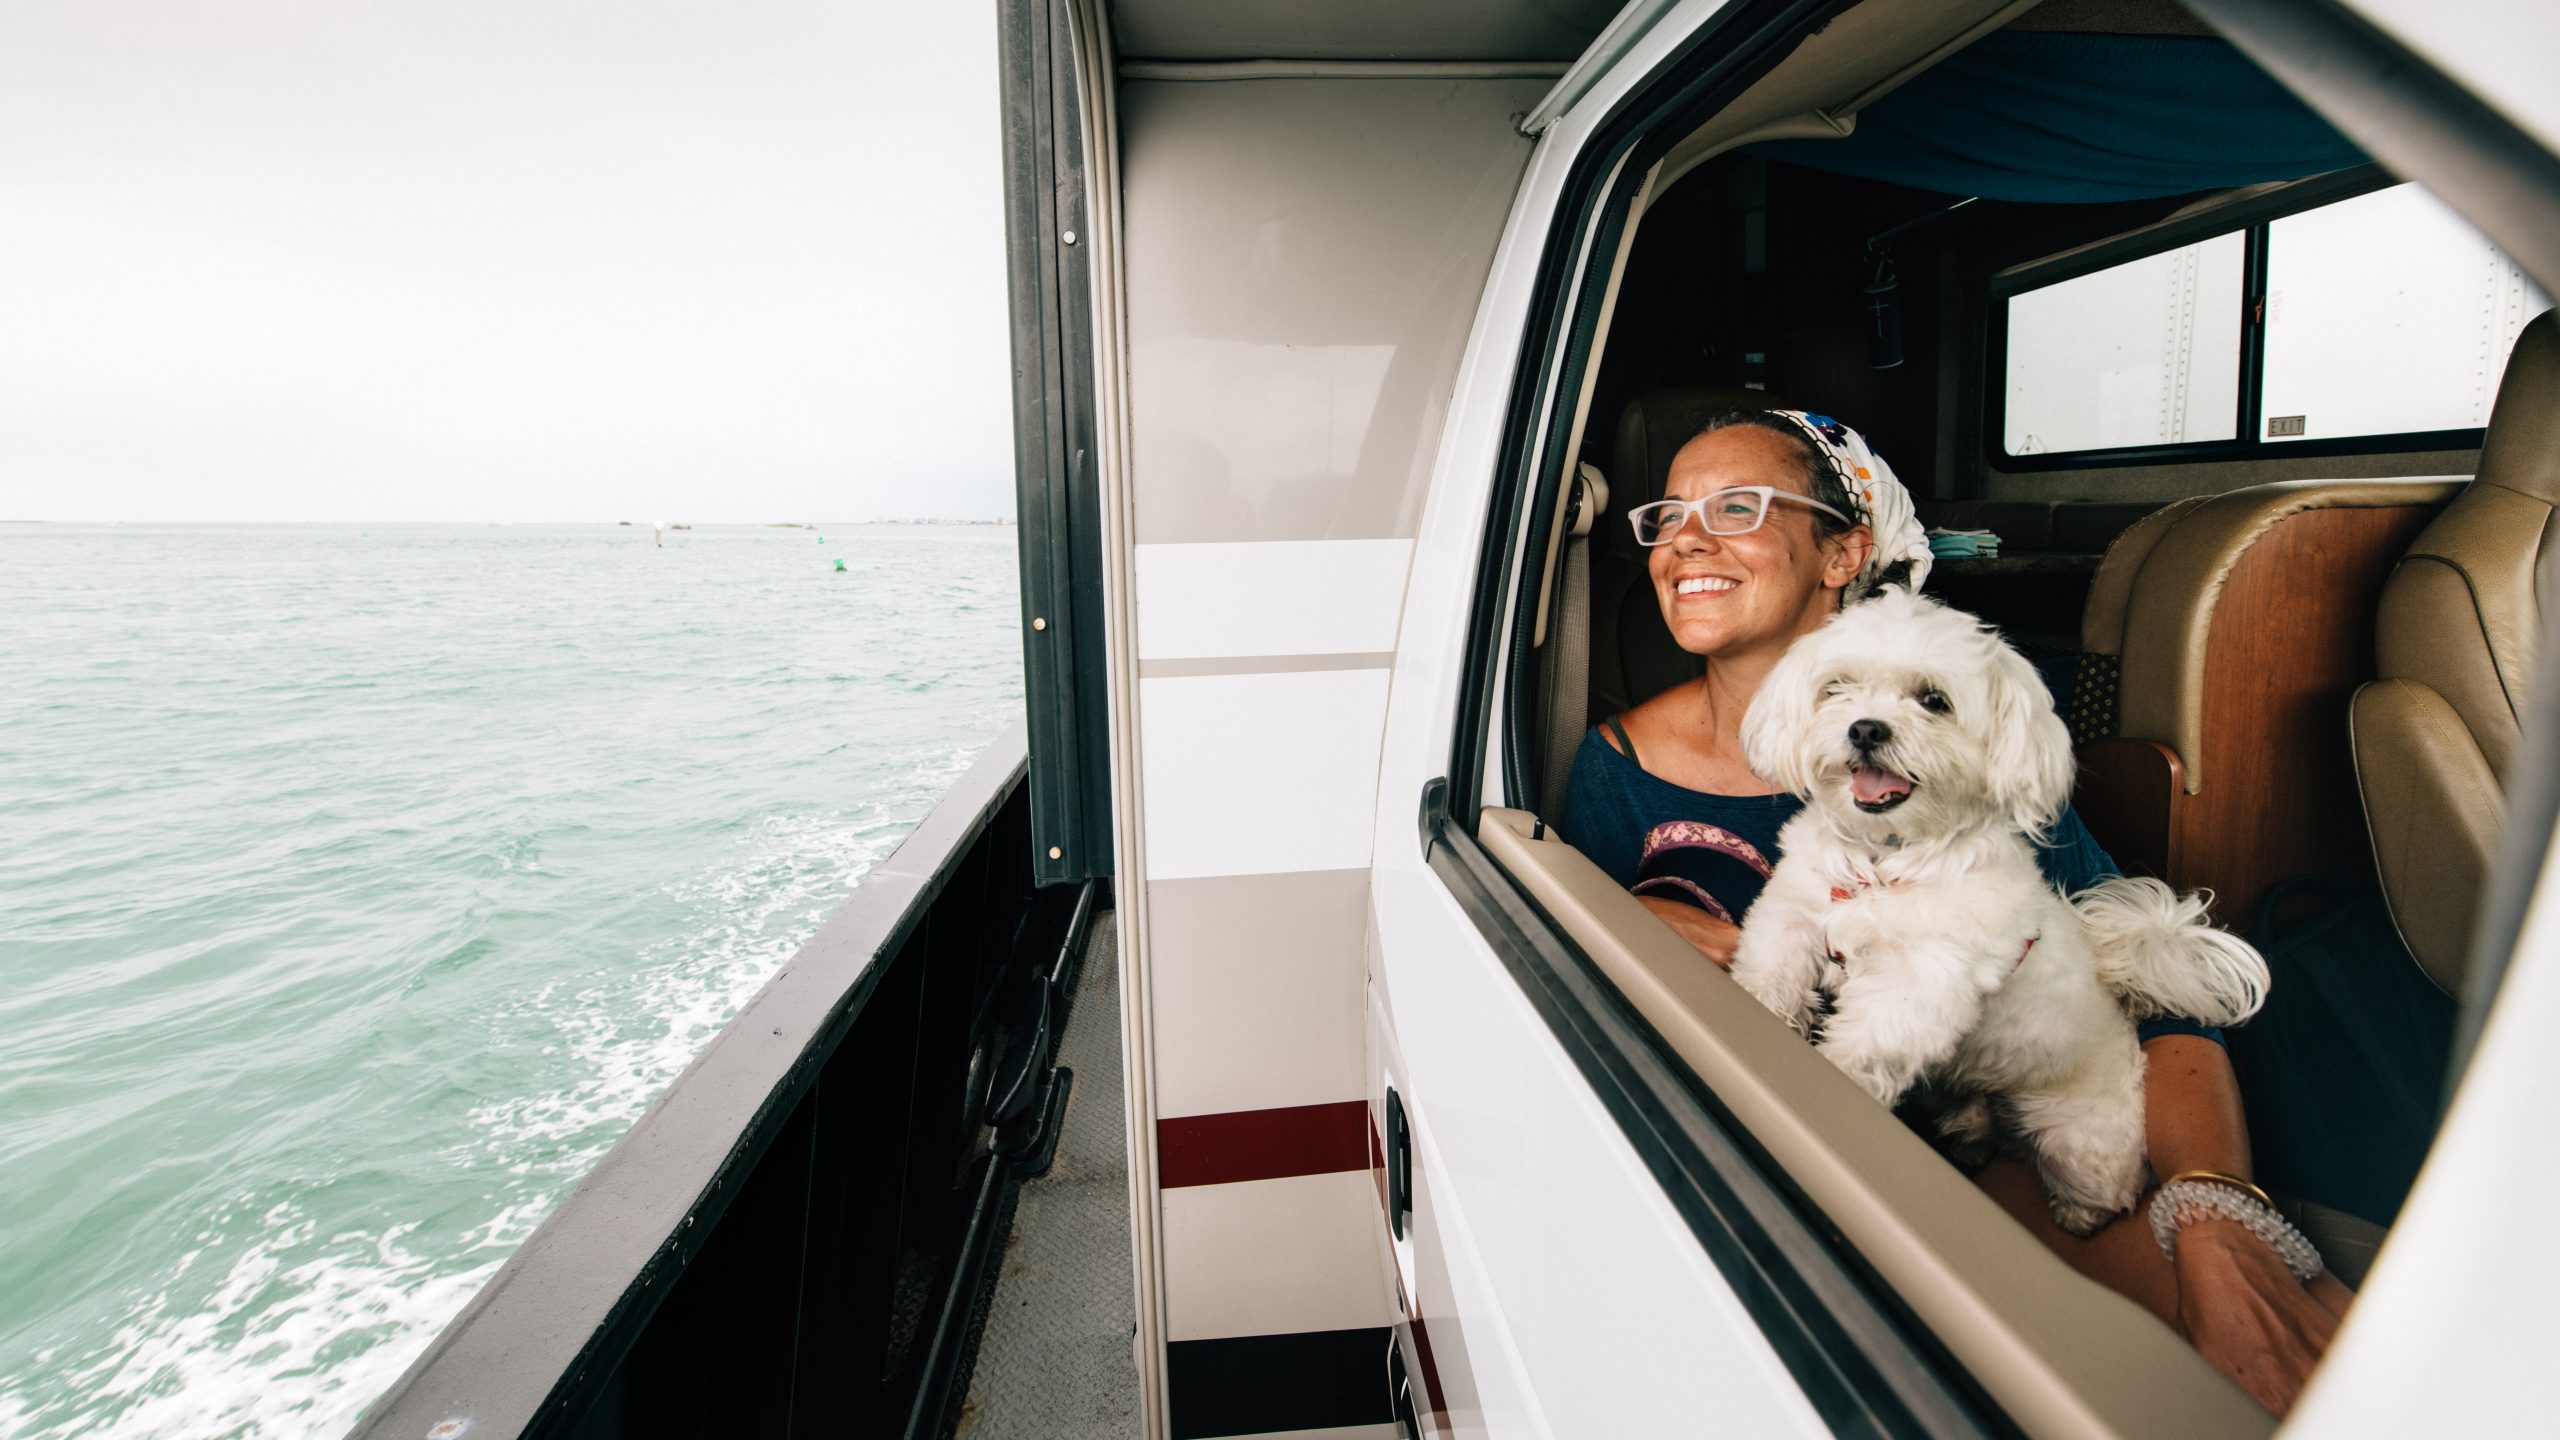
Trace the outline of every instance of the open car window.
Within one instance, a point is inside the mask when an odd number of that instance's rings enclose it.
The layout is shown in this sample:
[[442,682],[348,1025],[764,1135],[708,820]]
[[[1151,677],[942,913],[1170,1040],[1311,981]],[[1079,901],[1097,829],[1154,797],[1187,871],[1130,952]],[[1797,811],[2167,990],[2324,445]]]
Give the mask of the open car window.
[[[1558,938],[1680,1060],[1704,1105],[1766,1156],[1770,1179],[1842,1237],[1848,1257],[2001,1407],[2038,1428],[2075,1406],[2128,1430],[2254,1434],[2266,1417],[2218,1408],[2219,1383],[2184,1344],[2039,1249],[1923,1142],[1881,1112],[1655,920],[1560,829],[1560,764],[1594,724],[1697,671],[1661,631],[1643,553],[1623,534],[1627,510],[1659,497],[1670,452],[1714,409],[1784,402],[1857,422],[1919,495],[1926,519],[1989,541],[1942,561],[1933,589],[2017,637],[2062,704],[2093,707],[2084,735],[2160,761],[2155,790],[2172,811],[2182,758],[2118,692],[2168,696],[2162,736],[2242,735],[2227,714],[2309,715],[2340,733],[2303,764],[2348,810],[2298,827],[2350,852],[2364,846],[2343,739],[2343,695],[2371,673],[2372,596],[2416,533],[2460,488],[2446,471],[2474,463],[2499,372],[2524,323],[2550,303],[2517,266],[2423,191],[2367,169],[2309,170],[2181,191],[2031,201],[1973,197],[1814,161],[1829,139],[1759,143],[1775,115],[1841,81],[1818,35],[1762,82],[1755,126],[1707,114],[1663,142],[1622,227],[1577,215],[1572,234],[1593,241],[1549,343],[1557,385],[1518,423],[1550,438],[1500,539],[1519,568],[1476,618],[1506,668],[1488,756],[1461,754],[1452,772],[1487,777],[1474,836]],[[2153,686],[2126,634],[2170,635],[2175,622],[2205,646],[2280,622],[2312,637],[2319,670],[2225,649],[2293,688],[2262,693],[2207,683]],[[2044,459],[2148,464],[2115,498],[2097,481],[2054,499],[2013,500]],[[2098,838],[2139,865],[2176,848],[2176,824],[2115,812]],[[2194,569],[2184,591],[2129,593],[2110,578],[2165,541],[2163,565]],[[2290,569],[2337,592],[2332,607],[2288,609],[2262,576]],[[1868,4],[1830,31],[1873,39],[1902,9]],[[1912,88],[1946,53],[1915,44],[1909,69],[1871,82]],[[2182,761],[2231,779],[2246,762],[2192,745]],[[2274,886],[2255,881],[2222,915],[2237,927]],[[1569,500],[1560,488],[1583,466],[1606,483]],[[2273,845],[2261,868],[2281,869],[2296,853]],[[2226,848],[2255,843],[2232,825]]]

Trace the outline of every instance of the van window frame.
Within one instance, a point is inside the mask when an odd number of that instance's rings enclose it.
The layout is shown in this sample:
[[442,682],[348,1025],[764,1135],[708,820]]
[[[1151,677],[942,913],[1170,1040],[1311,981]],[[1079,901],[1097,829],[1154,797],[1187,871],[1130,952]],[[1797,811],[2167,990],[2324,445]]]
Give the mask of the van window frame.
[[[1549,226],[1516,367],[1470,605],[1449,770],[1420,795],[1419,838],[1428,864],[1557,1039],[1831,1427],[1870,1433],[2017,1433],[2017,1426],[1873,1271],[1829,1229],[1820,1210],[1675,1055],[1553,916],[1478,842],[1495,706],[1504,706],[1503,793],[1534,796],[1528,749],[1537,733],[1534,697],[1520,722],[1531,618],[1515,567],[1544,554],[1570,416],[1560,404],[1595,358],[1574,318],[1596,310],[1606,267],[1583,268],[1603,205],[1626,205],[1640,145],[1715,110],[1853,0],[1744,1],[1709,21],[1604,120],[1569,174]],[[2372,100],[2414,129],[2382,147],[2426,172],[2451,175],[2445,198],[2546,287],[2560,278],[2560,245],[2525,222],[2560,213],[2560,154],[2535,143],[2469,93],[2344,11],[2258,13],[2243,0],[2195,0],[2219,31],[2325,113]],[[2498,858],[2461,1039],[2465,1051],[2499,983],[2560,805],[2560,759],[2529,767]],[[2169,248],[2232,229],[2238,209],[2228,206],[2126,237],[2125,243]],[[2251,200],[2292,213],[2361,192],[2313,192],[2332,175]],[[2560,727],[2560,666],[2539,678],[2529,735]],[[2009,271],[2071,261],[2094,267],[2124,257],[2098,246]],[[1961,366],[1947,384],[1978,383],[1987,365]],[[2345,67],[2354,85],[2323,63],[2343,58],[2376,62]],[[2385,437],[2354,437],[2353,451],[2376,451]],[[2313,443],[2293,443],[2293,454],[2323,454]],[[2077,455],[2052,470],[2096,465]]]
[[[1981,306],[1984,343],[1979,371],[1983,406],[1981,441],[1984,462],[1993,473],[2024,474],[2094,470],[2131,466],[2477,450],[2485,427],[2269,441],[2263,434],[2264,302],[2268,289],[2269,227],[2276,221],[2407,183],[2375,164],[2318,176],[2083,247],[1994,271],[1983,284]],[[2009,302],[2022,294],[2235,233],[2244,235],[2235,436],[2225,439],[2016,455],[2005,451]]]
[[1526,738],[1536,733],[1536,686],[1529,685],[1534,601],[1520,601],[1517,564],[1545,555],[1577,393],[1594,349],[1608,265],[1647,167],[1855,0],[1745,0],[1705,23],[1599,124],[1569,173],[1550,223],[1518,357],[1472,598],[1449,772],[1424,788],[1418,819],[1426,861],[1573,1061],[1826,1424],[1836,1432],[1892,1436],[2008,1436],[2019,1428],[1662,1040],[1566,931],[1477,840],[1496,706],[1503,717],[1502,788],[1509,797],[1536,793]]

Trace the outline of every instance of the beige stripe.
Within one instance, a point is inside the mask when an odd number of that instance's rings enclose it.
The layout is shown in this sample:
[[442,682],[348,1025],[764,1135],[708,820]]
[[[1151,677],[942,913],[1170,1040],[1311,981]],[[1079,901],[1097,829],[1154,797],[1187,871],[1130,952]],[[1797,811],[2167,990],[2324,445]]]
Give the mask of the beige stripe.
[[1404,1427],[1388,1421],[1388,1425],[1335,1425],[1327,1430],[1266,1430],[1255,1435],[1221,1435],[1218,1440],[1406,1440]]
[[1217,657],[1140,660],[1138,673],[1144,679],[1392,668],[1394,652]]
[[1153,880],[1146,885],[1152,940],[1157,1114],[1174,1116],[1279,1108],[1357,1098],[1367,1093],[1364,946],[1369,870],[1338,870]]
[[1363,1170],[1171,1189],[1163,1192],[1167,1339],[1179,1341],[1389,1326],[1399,1318],[1376,1236],[1384,1228],[1372,1172]]

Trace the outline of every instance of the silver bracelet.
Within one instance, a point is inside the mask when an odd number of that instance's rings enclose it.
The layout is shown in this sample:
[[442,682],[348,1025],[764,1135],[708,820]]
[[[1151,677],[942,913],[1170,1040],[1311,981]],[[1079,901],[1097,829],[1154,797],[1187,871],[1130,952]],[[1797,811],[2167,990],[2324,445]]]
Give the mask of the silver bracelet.
[[2208,1180],[2175,1180],[2155,1193],[2149,1211],[2151,1229],[2165,1256],[2175,1263],[2177,1237],[2184,1226],[2204,1219],[2224,1219],[2239,1224],[2271,1248],[2298,1281],[2307,1281],[2325,1269],[2317,1250],[2302,1232],[2269,1206],[2237,1188]]

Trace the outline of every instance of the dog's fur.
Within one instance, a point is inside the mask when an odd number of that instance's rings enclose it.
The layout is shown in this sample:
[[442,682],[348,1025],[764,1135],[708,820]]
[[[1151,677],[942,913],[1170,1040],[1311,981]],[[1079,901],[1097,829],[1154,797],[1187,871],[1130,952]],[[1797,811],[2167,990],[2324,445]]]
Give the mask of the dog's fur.
[[2068,733],[2035,669],[1977,620],[1896,588],[1843,611],[1791,649],[1762,685],[1744,720],[1745,755],[1757,774],[1809,801],[1779,837],[1783,859],[1747,918],[1731,973],[1751,993],[1801,1032],[1811,1034],[1822,994],[1833,1003],[1819,1026],[1819,1050],[1888,1107],[1923,1084],[1940,1104],[1941,1132],[1977,1153],[2001,1130],[2022,1139],[2043,1178],[2057,1222],[2082,1235],[2135,1205],[2144,1183],[2143,1067],[2134,1018],[2168,1012],[2223,1026],[2255,1013],[2269,983],[2263,959],[2245,943],[2202,922],[2203,904],[2152,879],[2112,879],[2067,900],[2042,878],[2034,847],[2067,805],[2074,769]]

